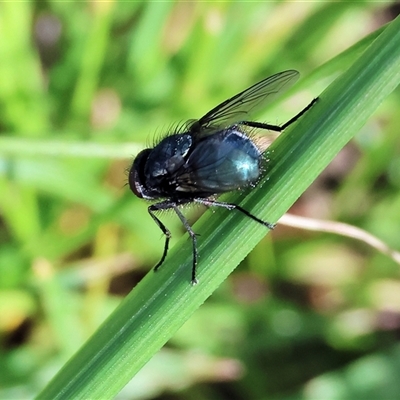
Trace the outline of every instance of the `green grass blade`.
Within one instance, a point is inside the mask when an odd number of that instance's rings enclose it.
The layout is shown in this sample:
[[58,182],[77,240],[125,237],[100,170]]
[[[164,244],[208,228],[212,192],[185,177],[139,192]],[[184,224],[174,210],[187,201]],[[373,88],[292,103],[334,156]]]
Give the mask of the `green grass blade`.
[[[42,399],[58,399],[113,398],[116,394],[212,293],[266,233],[266,229],[237,213],[219,210],[211,217],[210,212],[193,227],[200,234],[199,285],[190,287],[191,244],[185,236],[170,252],[168,259],[158,273],[150,272],[131,293],[78,353],[72,358],[38,397]],[[400,82],[400,17],[389,26],[365,52],[356,63],[332,84],[322,95],[312,110],[278,139],[269,150],[270,166],[267,176],[257,189],[250,192],[239,204],[258,216],[272,222],[279,219],[349,140],[355,135],[379,105],[394,89]],[[229,201],[239,201],[241,195],[229,196]]]

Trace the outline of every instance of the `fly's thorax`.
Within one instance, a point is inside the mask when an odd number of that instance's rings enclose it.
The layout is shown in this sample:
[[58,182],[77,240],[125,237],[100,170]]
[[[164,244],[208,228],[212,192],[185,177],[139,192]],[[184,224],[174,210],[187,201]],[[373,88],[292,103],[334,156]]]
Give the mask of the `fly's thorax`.
[[144,150],[138,154],[129,172],[129,185],[134,194],[141,198],[150,199],[154,199],[172,195],[176,188],[175,177],[176,172],[185,164],[187,155],[192,145],[192,138],[188,133],[169,135],[153,148]]
[[192,137],[188,134],[174,134],[163,139],[150,153],[145,168],[145,175],[147,179],[158,178],[165,176],[168,176],[175,173],[185,162],[185,158],[189,151],[192,145]]

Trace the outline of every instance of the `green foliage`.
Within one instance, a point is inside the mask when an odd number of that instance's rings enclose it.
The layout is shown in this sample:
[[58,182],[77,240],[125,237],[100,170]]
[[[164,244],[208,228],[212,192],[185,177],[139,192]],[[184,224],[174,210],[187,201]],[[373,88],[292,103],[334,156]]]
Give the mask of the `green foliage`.
[[[147,203],[134,197],[124,185],[133,154],[166,132],[173,123],[201,116],[211,107],[262,78],[285,69],[298,69],[305,78],[286,95],[290,102],[276,103],[257,119],[283,123],[322,92],[320,99],[309,113],[274,142],[268,153],[267,174],[255,190],[226,196],[260,217],[274,222],[294,204],[293,211],[313,217],[337,219],[365,228],[398,249],[399,225],[399,91],[389,95],[399,83],[399,20],[376,32],[391,9],[388,3],[320,3],[84,2],[11,3],[0,3],[0,341],[0,398],[26,398],[41,392],[41,398],[113,398],[121,391],[122,398],[154,398],[172,390],[177,398],[307,398],[398,398],[400,391],[395,376],[400,357],[396,339],[400,324],[398,266],[393,260],[349,239],[323,234],[308,234],[280,227],[265,238],[265,230],[235,212],[209,211],[193,227],[199,234],[199,286],[190,287],[191,246],[176,217],[162,213],[161,217],[176,237],[166,262],[157,274],[148,272],[162,253],[163,237],[147,213]],[[296,201],[333,159],[329,167],[300,200]],[[334,159],[355,134],[355,139]],[[114,313],[119,302],[135,286]],[[91,337],[67,364],[67,360]],[[63,365],[55,379],[42,391]]]

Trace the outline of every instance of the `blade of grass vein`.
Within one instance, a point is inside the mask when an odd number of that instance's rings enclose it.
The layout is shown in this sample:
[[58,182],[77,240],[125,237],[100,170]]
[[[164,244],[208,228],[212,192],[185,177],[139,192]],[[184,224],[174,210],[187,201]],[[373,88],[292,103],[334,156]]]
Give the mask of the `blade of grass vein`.
[[[38,398],[64,399],[69,398],[112,398],[206,299],[265,234],[265,228],[251,223],[238,213],[220,211],[211,218],[203,218],[195,226],[195,231],[201,233],[199,283],[195,288],[188,285],[191,261],[191,247],[186,237],[181,239],[171,252],[163,268],[157,274],[149,273],[131,293],[88,342],[65,366]],[[259,188],[249,193],[241,204],[259,217],[274,221],[282,215],[358,130],[382,101],[400,83],[400,18],[397,18],[350,69],[324,92],[316,106],[274,143],[270,151],[271,169]],[[239,200],[239,195],[230,196],[228,200]]]

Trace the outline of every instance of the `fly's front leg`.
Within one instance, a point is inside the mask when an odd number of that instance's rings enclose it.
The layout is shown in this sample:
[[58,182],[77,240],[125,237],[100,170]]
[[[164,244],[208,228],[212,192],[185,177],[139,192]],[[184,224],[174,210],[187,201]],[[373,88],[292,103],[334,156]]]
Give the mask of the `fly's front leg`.
[[[151,216],[161,230],[165,236],[165,242],[163,254],[160,260],[154,268],[156,272],[166,259],[169,247],[169,243],[171,238],[171,234],[168,229],[155,214],[156,211],[171,209],[174,209],[192,240],[193,255],[192,274],[191,284],[194,285],[198,283],[196,276],[196,271],[198,256],[197,244],[197,240],[196,235],[189,223],[185,217],[181,212],[178,207],[176,202],[165,201],[152,205],[148,207],[148,211]],[[179,202],[180,205],[184,204],[184,202]]]
[[163,263],[167,255],[169,247],[169,243],[171,238],[171,234],[169,230],[154,213],[156,211],[171,208],[173,208],[173,206],[168,204],[169,203],[160,203],[158,204],[152,205],[148,207],[148,211],[150,215],[156,223],[161,230],[165,236],[165,242],[163,254],[160,260],[156,265],[154,268],[154,271],[157,271],[158,269]]

